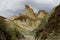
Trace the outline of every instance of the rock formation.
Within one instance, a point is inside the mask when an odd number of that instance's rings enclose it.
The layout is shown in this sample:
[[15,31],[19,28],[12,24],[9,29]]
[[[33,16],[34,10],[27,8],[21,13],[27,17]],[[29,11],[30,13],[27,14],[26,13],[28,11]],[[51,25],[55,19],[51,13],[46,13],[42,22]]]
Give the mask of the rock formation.
[[[43,10],[39,10],[38,13],[35,14],[32,8],[29,7],[31,6],[25,5],[25,8],[23,12],[16,16],[13,16],[9,18],[5,18],[1,16],[0,17],[0,40],[59,40],[60,34],[60,5],[54,8],[56,9],[50,14],[46,14],[48,13]],[[48,20],[48,21],[47,22],[47,20]]]
[[[27,29],[27,30],[31,30],[31,31],[35,29],[37,27],[38,27],[41,21],[47,14],[48,13],[43,10],[41,10],[36,14],[35,14],[32,8],[31,8],[27,5],[25,5],[25,7],[24,11],[17,16],[14,16],[10,18],[7,19],[12,20],[19,25],[21,25],[21,24],[26,26],[22,27]],[[28,28],[26,28],[26,27],[27,27]]]
[[[16,16],[13,16],[9,18],[5,18],[1,16],[1,18],[0,18],[1,20],[0,20],[1,22],[0,23],[2,23],[0,24],[0,30],[1,32],[0,32],[1,34],[0,34],[0,40],[35,40],[35,33],[31,31],[35,30],[36,28],[38,28],[39,24],[41,23],[41,20],[47,15],[47,12],[44,11],[44,10],[41,10],[36,14],[34,12],[32,8],[30,8],[28,5],[25,5],[25,8],[23,12]],[[1,25],[2,24],[2,26]],[[2,19],[1,18],[2,18]],[[4,21],[5,21],[5,22]],[[3,23],[4,22],[4,23]],[[4,25],[3,25],[4,24]],[[2,29],[3,28],[3,29]]]
[[[23,32],[21,32],[24,36],[25,34],[25,38],[27,35],[27,39],[32,40],[36,39],[35,38],[35,34],[31,34],[34,33],[32,31],[36,29],[37,27],[38,29],[39,24],[40,24],[42,19],[47,15],[47,12],[43,11],[45,10],[41,10],[36,14],[35,14],[32,8],[31,8],[27,5],[25,5],[25,8],[23,12],[16,16],[11,17],[5,20],[11,20],[12,21],[20,27],[21,27],[21,30],[19,30]],[[30,38],[31,36],[32,38],[33,39]],[[27,32],[27,33],[26,34],[26,32]],[[29,36],[29,37],[28,38],[28,36]]]
[[36,36],[37,36],[37,40],[60,40],[60,5],[54,8],[56,9],[54,11],[48,19],[48,21],[44,27],[46,27],[42,30],[39,30]]

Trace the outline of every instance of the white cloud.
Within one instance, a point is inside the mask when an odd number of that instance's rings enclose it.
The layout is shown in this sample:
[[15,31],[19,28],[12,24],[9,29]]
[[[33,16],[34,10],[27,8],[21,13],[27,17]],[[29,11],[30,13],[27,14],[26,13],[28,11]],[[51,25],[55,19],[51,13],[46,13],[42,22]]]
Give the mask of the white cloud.
[[30,0],[33,2],[40,4],[48,4],[54,6],[58,5],[60,1],[58,0]]
[[[10,16],[15,15],[15,13],[16,11],[22,9],[20,8],[24,8],[23,7],[22,3],[26,0],[0,0],[0,15],[6,17]],[[10,11],[12,12],[9,12]],[[13,14],[13,12],[14,12],[14,13]]]
[[13,15],[16,15],[18,12],[23,10],[24,9],[24,5],[27,4],[31,5],[32,8],[36,11],[40,9],[48,10],[52,10],[50,9],[54,7],[60,3],[60,0],[0,0],[0,15],[5,17],[9,17]]
[[51,10],[53,7],[57,6],[60,2],[59,0],[30,0],[30,2],[28,1],[29,4],[33,6],[31,7],[35,9],[35,10],[39,10],[42,9],[47,11],[47,12]]

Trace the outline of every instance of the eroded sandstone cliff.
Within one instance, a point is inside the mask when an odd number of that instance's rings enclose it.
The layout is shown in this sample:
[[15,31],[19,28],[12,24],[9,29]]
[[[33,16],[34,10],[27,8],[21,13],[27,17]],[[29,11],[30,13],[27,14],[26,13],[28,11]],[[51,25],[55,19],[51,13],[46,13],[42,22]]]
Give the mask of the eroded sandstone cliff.
[[[31,6],[25,5],[25,8],[23,12],[16,16],[13,16],[9,18],[5,18],[1,16],[0,17],[0,40],[59,40],[60,38],[59,39],[60,35],[60,5],[54,8],[54,11],[49,14],[43,10],[39,10],[38,13],[34,13],[33,9],[31,8],[29,7]],[[47,20],[48,20],[48,21],[47,22]]]

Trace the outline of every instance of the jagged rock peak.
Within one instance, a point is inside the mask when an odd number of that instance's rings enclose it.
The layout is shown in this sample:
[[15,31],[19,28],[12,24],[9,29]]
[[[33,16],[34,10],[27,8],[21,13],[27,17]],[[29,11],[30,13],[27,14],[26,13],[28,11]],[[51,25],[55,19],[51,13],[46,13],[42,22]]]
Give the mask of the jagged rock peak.
[[25,8],[29,9],[27,8],[30,8],[30,6],[26,4],[25,7]]
[[38,13],[39,15],[42,11],[44,15],[45,14],[47,13],[47,12],[43,10],[39,10]]
[[33,12],[33,10],[30,6],[26,4],[25,6],[25,10],[24,8],[25,12],[26,10],[32,12]]
[[13,16],[7,19],[13,20],[19,18],[20,20],[20,17],[25,17],[22,19],[27,18],[36,20],[40,19],[43,19],[47,14],[48,13],[43,10],[40,10],[37,14],[35,13],[31,13],[27,11],[29,10],[26,11],[23,13],[18,14],[20,15],[14,16]]
[[20,14],[25,15],[26,15],[32,18],[34,18],[35,13],[34,12],[32,8],[29,7],[31,6],[25,5],[25,8],[23,12]]
[[27,17],[31,19],[37,19],[35,20],[40,19],[45,18],[43,17],[47,15],[46,14],[48,13],[43,10],[39,10],[37,14],[35,13],[34,12],[32,8],[30,8],[30,6],[26,4],[25,7],[24,11],[21,13],[19,15],[10,17],[9,19],[13,20],[17,18],[20,18],[21,16],[26,18]]
[[45,18],[43,17],[47,15],[47,12],[43,10],[39,10],[36,16],[38,19]]

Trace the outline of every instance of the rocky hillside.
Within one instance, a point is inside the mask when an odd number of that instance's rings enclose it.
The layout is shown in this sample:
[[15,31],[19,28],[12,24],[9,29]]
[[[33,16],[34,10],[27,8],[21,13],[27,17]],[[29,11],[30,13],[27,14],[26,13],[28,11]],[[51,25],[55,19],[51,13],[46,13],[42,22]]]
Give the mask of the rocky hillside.
[[16,16],[13,16],[9,18],[5,18],[1,16],[0,19],[0,32],[1,30],[0,34],[1,32],[0,36],[0,40],[35,40],[35,33],[32,31],[35,30],[37,27],[38,29],[39,24],[40,24],[42,19],[45,18],[45,17],[47,14],[48,13],[43,10],[39,10],[39,12],[38,13],[34,13],[33,9],[31,8],[29,7],[31,6],[25,5],[25,8],[23,12]]
[[44,27],[45,27],[42,31],[40,30],[38,31],[36,36],[37,38],[37,40],[60,40],[60,5],[54,8],[56,9],[52,12],[54,13],[51,13],[51,15],[48,19],[48,21]]
[[[31,6],[25,5],[25,8],[22,13],[18,14],[17,16],[13,16],[9,18],[5,18],[1,16],[0,17],[0,40],[59,40],[59,39],[60,35],[59,37],[60,27],[60,5],[54,8],[55,10],[49,14],[43,10],[39,10],[38,13],[34,13],[34,12],[32,8],[29,7]],[[47,22],[47,20],[48,20],[48,21]]]
[[10,20],[14,22],[22,28],[26,30],[32,31],[38,27],[41,21],[47,14],[48,13],[43,10],[39,10],[39,12],[38,13],[34,13],[33,9],[31,8],[27,5],[25,5],[25,8],[23,12],[16,16],[11,17],[6,20]]

